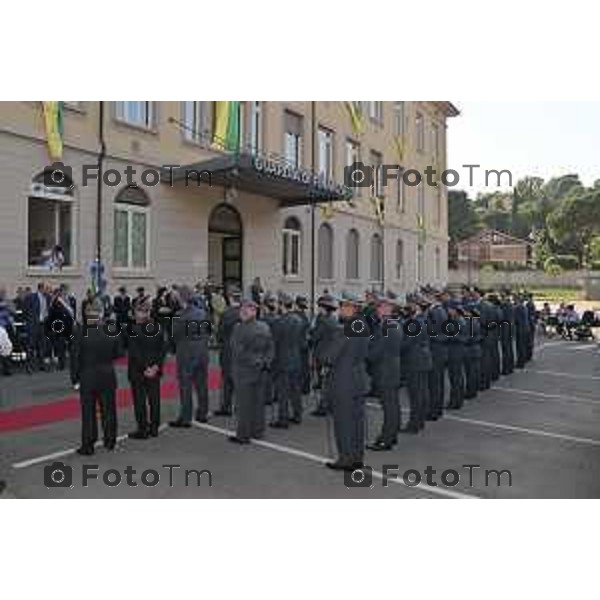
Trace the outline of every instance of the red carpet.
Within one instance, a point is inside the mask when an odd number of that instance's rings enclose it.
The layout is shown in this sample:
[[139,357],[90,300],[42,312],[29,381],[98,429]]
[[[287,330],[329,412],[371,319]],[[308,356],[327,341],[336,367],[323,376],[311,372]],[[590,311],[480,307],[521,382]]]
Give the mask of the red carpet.
[[[0,411],[0,432],[17,431],[27,429],[60,421],[78,419],[80,415],[80,404],[79,395],[75,393],[69,396],[49,401],[49,402],[10,409]],[[171,400],[178,397],[178,387],[176,381],[170,378],[174,373],[175,366],[173,362],[165,364],[164,372],[168,379],[161,384],[161,400]],[[132,403],[132,397],[130,387],[117,389],[117,405],[119,409],[130,407]],[[213,390],[220,387],[221,374],[219,367],[211,366],[209,370],[209,389]]]

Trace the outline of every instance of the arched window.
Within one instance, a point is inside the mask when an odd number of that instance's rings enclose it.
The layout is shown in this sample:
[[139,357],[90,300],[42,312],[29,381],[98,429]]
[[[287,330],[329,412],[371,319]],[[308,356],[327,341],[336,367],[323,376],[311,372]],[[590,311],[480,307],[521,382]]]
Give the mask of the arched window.
[[284,276],[299,276],[301,268],[301,225],[299,220],[295,217],[287,217],[284,223],[283,232],[283,247],[282,268]]
[[149,261],[149,200],[145,192],[137,186],[128,186],[120,190],[115,197],[114,214],[113,245],[113,266],[117,268],[136,269],[147,269]]
[[65,170],[47,168],[33,179],[29,190],[27,207],[28,215],[28,267],[43,267],[55,270],[67,266],[72,266],[74,262],[74,191],[73,182],[66,166]]
[[404,244],[402,239],[398,239],[396,246],[396,255],[395,259],[396,273],[396,279],[400,281],[403,277],[404,265]]
[[333,279],[334,275],[333,262],[333,229],[328,223],[324,223],[319,227],[318,234],[318,277],[321,279]]
[[360,251],[360,239],[358,231],[352,227],[347,234],[346,267],[346,278],[351,280],[355,279],[359,279],[360,275],[359,261]]
[[372,281],[381,282],[383,279],[383,245],[381,235],[377,233],[374,233],[371,239],[371,261],[370,278]]

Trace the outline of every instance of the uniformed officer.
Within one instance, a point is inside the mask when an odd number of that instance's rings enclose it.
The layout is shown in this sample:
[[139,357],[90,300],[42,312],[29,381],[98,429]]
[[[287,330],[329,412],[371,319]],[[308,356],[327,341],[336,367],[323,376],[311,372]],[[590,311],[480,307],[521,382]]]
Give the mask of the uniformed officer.
[[210,335],[210,327],[206,311],[192,304],[193,292],[188,286],[178,286],[177,291],[177,302],[180,308],[173,318],[172,335],[176,351],[177,376],[180,392],[180,411],[177,419],[169,423],[170,427],[181,428],[190,428],[193,412],[193,388],[197,396],[197,408],[195,412],[195,420],[201,423],[207,422],[208,416],[208,374],[209,356],[208,343]]
[[448,374],[450,386],[450,400],[447,409],[460,409],[464,402],[465,386],[463,368],[467,330],[467,324],[463,316],[463,309],[460,300],[454,298],[449,299],[446,306],[450,322],[448,325]]
[[[272,371],[278,410],[277,419],[270,423],[271,428],[287,428],[289,423],[300,424],[302,420],[302,391],[301,387],[302,365],[302,350],[305,344],[304,336],[305,332],[305,326],[303,321],[293,309],[294,303],[292,297],[287,294],[280,294],[280,317],[274,321],[271,329],[274,343],[274,359],[272,365]],[[291,407],[292,416],[288,415]]]
[[448,358],[448,337],[442,328],[448,319],[448,314],[442,303],[448,296],[443,292],[435,292],[434,301],[427,313],[427,325],[432,357],[432,369],[429,374],[430,411],[426,418],[434,421],[442,416],[445,400],[445,380]]
[[76,451],[82,455],[94,455],[94,446],[98,438],[96,403],[100,405],[104,447],[108,450],[114,450],[117,434],[117,419],[115,398],[117,382],[113,362],[119,353],[118,337],[109,335],[104,331],[103,310],[101,301],[97,298],[86,304],[84,316],[85,322],[80,326],[76,327],[70,356],[71,379],[74,385],[79,385],[82,416],[81,447]]
[[308,307],[308,302],[306,296],[302,295],[297,295],[295,302],[295,311],[302,321],[303,327],[302,337],[303,341],[301,352],[301,390],[302,394],[306,395],[310,393],[310,387],[311,383],[310,370],[309,336],[310,324],[310,319],[307,313]]
[[526,305],[530,326],[526,349],[526,362],[532,361],[533,355],[533,351],[535,343],[535,334],[537,322],[537,314],[534,302],[533,301],[533,296],[529,293],[525,293],[525,307]]
[[372,376],[375,380],[373,387],[380,391],[383,411],[383,422],[381,431],[375,442],[366,447],[372,450],[379,451],[391,450],[397,442],[397,434],[401,425],[401,417],[399,399],[401,364],[401,353],[403,341],[403,332],[401,323],[392,316],[394,305],[394,298],[387,295],[377,299],[377,306],[371,326],[371,336],[369,346],[368,362]]
[[263,320],[256,320],[258,306],[252,299],[244,299],[241,304],[240,311],[240,322],[234,326],[231,341],[231,353],[237,421],[236,435],[229,437],[230,441],[241,444],[249,443],[251,438],[258,439],[264,435],[265,418],[264,411],[265,396],[264,389],[274,356],[274,343],[269,326]]
[[234,387],[233,382],[231,348],[231,340],[233,331],[235,326],[240,320],[239,299],[233,294],[229,294],[227,298],[228,304],[219,323],[219,328],[217,333],[220,349],[220,362],[222,382],[222,394],[220,406],[214,414],[218,416],[231,416],[232,412],[232,404]]
[[366,371],[366,364],[369,348],[369,337],[355,337],[352,333],[352,323],[363,320],[364,327],[368,327],[363,315],[358,314],[360,304],[357,296],[349,293],[344,293],[340,302],[340,314],[339,323],[332,336],[331,343],[327,345],[325,353],[325,362],[331,366],[330,392],[335,438],[338,454],[337,460],[325,463],[327,467],[336,470],[352,471],[363,466],[363,461],[365,446],[365,397],[368,390],[368,379]]
[[502,315],[502,321],[500,331],[500,339],[502,351],[502,362],[501,373],[505,376],[514,372],[514,356],[513,339],[515,330],[514,307],[510,297],[507,293],[503,293],[501,300],[500,307]]
[[484,343],[481,330],[480,315],[476,307],[472,306],[466,313],[465,318],[466,323],[467,335],[463,337],[464,341],[464,352],[463,363],[465,383],[465,388],[464,399],[475,399],[478,393],[481,381],[481,364],[483,351],[482,347]]
[[426,304],[425,299],[414,294],[409,294],[407,298],[408,317],[405,323],[402,359],[405,366],[407,388],[410,406],[409,420],[406,429],[401,431],[412,433],[417,433],[425,427],[425,421],[429,406],[429,390],[428,383],[429,373],[432,369],[432,358],[429,338],[424,310]]
[[309,335],[309,341],[312,352],[312,368],[315,388],[321,391],[317,407],[310,415],[319,417],[326,416],[330,410],[330,366],[327,362],[326,350],[332,339],[339,323],[336,314],[338,307],[337,300],[330,294],[324,294],[318,300],[318,313]]
[[162,367],[166,350],[165,334],[161,322],[151,317],[152,304],[149,298],[145,300],[137,302],[134,311],[134,323],[128,326],[125,333],[128,337],[128,376],[132,392],[135,418],[138,428],[127,436],[133,439],[145,439],[150,436],[157,437],[160,421],[160,381],[162,374]]
[[493,327],[488,331],[488,335],[492,337],[491,346],[491,360],[490,364],[491,370],[490,374],[492,382],[499,379],[501,372],[500,343],[501,339],[501,325],[503,318],[503,313],[500,306],[500,299],[496,293],[490,293],[488,298],[492,306],[494,322]]
[[[274,333],[274,326],[279,318],[278,309],[278,304],[276,295],[269,291],[264,294],[262,309],[259,311],[260,315],[258,318],[269,326],[272,336]],[[269,405],[273,404],[275,393],[275,387],[274,376],[272,372],[268,372],[264,386],[265,400],[265,404]]]
[[494,336],[497,318],[496,310],[490,301],[486,298],[481,298],[478,290],[473,291],[474,299],[470,302],[466,303],[464,307],[467,312],[474,307],[479,311],[480,319],[481,351],[479,391],[483,391],[489,389],[492,381],[492,373],[493,369],[492,365],[494,353],[493,346],[497,344],[497,340]]
[[516,297],[514,312],[515,324],[516,367],[518,369],[523,369],[527,361],[527,357],[529,340],[531,324],[528,310],[526,306],[524,297],[518,294]]

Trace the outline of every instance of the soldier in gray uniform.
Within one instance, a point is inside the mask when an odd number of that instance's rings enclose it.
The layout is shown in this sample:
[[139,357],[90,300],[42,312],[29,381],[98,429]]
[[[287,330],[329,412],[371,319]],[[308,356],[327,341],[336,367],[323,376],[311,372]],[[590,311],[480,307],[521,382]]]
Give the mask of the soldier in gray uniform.
[[320,390],[319,402],[317,407],[310,415],[319,417],[326,416],[330,410],[330,371],[331,365],[327,364],[326,350],[333,338],[339,324],[336,314],[338,306],[337,300],[331,294],[325,294],[318,299],[319,311],[309,334],[309,341],[312,352],[313,363],[312,367],[315,387]]
[[479,312],[474,305],[467,313],[465,319],[468,336],[465,336],[464,355],[465,392],[464,399],[475,399],[478,393],[481,379],[482,346],[484,342],[482,335]]
[[[262,309],[259,311],[260,315],[258,318],[269,326],[272,336],[274,333],[274,328],[275,324],[279,318],[277,298],[272,292],[267,291],[264,296]],[[267,376],[264,387],[265,399],[265,404],[269,405],[273,404],[275,393],[275,385],[273,373],[271,372]]]
[[500,307],[502,314],[502,321],[500,329],[500,340],[502,351],[501,373],[505,376],[514,372],[514,357],[513,338],[515,330],[514,307],[509,295],[504,293],[501,298]]
[[359,318],[366,325],[363,315],[358,315],[359,301],[355,295],[344,294],[340,304],[340,321],[325,352],[325,360],[331,367],[330,390],[335,438],[338,454],[337,460],[325,463],[327,467],[336,470],[352,471],[363,466],[363,459],[365,447],[365,397],[368,390],[368,380],[366,370],[366,365],[369,349],[369,337],[348,337],[352,322]]
[[[275,351],[272,369],[278,412],[277,419],[270,423],[271,428],[287,428],[289,423],[300,424],[302,420],[302,392],[301,388],[302,364],[302,350],[305,344],[304,335],[305,331],[304,322],[293,309],[294,303],[292,297],[284,293],[280,297],[280,315],[271,328]],[[291,405],[292,416],[289,415]]]
[[409,421],[406,428],[400,431],[411,433],[417,433],[425,427],[425,419],[429,404],[429,390],[428,383],[429,373],[432,369],[432,357],[424,310],[424,299],[416,295],[409,295],[407,298],[408,318],[405,323],[404,332],[405,333],[402,358],[406,374],[406,382],[410,405]]
[[428,378],[430,403],[429,412],[425,417],[429,420],[435,421],[443,415],[445,391],[445,377],[448,359],[448,338],[443,330],[443,326],[448,319],[448,314],[441,302],[445,297],[444,292],[436,292],[434,304],[427,311],[427,327],[432,357],[432,367]]
[[232,294],[227,295],[228,304],[219,323],[219,328],[217,334],[220,347],[220,360],[222,383],[222,393],[221,404],[219,408],[214,414],[218,416],[230,416],[232,413],[233,383],[231,353],[231,339],[234,327],[240,321],[239,310],[239,299]]
[[[458,299],[450,299],[447,304],[447,309],[450,321],[454,322],[452,326],[448,325],[448,374],[450,385],[450,399],[447,409],[458,409],[462,408],[464,401],[465,387],[463,367],[465,349],[466,335],[468,337],[467,324],[463,316],[463,310],[462,305]],[[451,327],[454,327],[455,331],[451,331]]]
[[207,421],[208,411],[208,372],[209,358],[208,343],[210,335],[210,327],[206,311],[192,304],[193,291],[187,286],[179,286],[177,292],[178,300],[181,310],[174,316],[172,330],[176,353],[177,377],[180,390],[180,412],[177,419],[169,423],[170,427],[182,428],[190,428],[193,410],[193,388],[197,391],[197,408],[195,414],[196,421],[203,423]]
[[401,419],[399,399],[401,364],[401,353],[403,341],[403,335],[402,324],[392,316],[395,299],[388,295],[377,299],[377,308],[371,326],[368,361],[372,375],[375,381],[371,386],[380,391],[383,411],[383,421],[381,433],[373,443],[366,447],[375,451],[390,451],[397,442],[397,434],[401,425]]
[[[500,305],[499,297],[494,293],[488,295],[488,299],[492,307],[493,322],[487,333],[491,338],[490,347],[491,347],[490,368],[490,376],[492,381],[496,381],[499,379],[501,371],[500,352],[499,346],[501,337],[501,323],[503,319],[503,314]],[[481,333],[485,335],[485,331]]]
[[303,326],[303,330],[302,334],[303,342],[301,350],[301,393],[305,395],[309,394],[311,381],[310,372],[309,334],[310,326],[310,319],[307,313],[308,307],[308,303],[306,297],[302,295],[297,295],[295,302],[295,313],[299,316],[302,321]]
[[252,299],[246,299],[241,302],[240,315],[240,321],[234,328],[231,341],[233,378],[234,382],[234,393],[236,402],[237,428],[236,435],[229,437],[230,441],[241,444],[249,443],[251,438],[259,439],[264,435],[265,419],[264,410],[265,396],[264,389],[274,356],[274,343],[269,326],[263,320],[256,320],[258,306]]
[[469,307],[475,305],[479,309],[480,317],[480,326],[482,339],[481,346],[482,354],[481,361],[479,390],[483,391],[490,388],[492,379],[492,364],[494,351],[493,347],[497,342],[497,338],[494,340],[495,324],[497,314],[495,308],[487,298],[481,299],[478,291],[474,291],[475,302],[470,303]]

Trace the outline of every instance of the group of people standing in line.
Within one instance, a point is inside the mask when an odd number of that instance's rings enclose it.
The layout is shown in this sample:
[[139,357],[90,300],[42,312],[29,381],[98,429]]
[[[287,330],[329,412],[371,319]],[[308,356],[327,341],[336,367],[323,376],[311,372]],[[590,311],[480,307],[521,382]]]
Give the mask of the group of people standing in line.
[[[158,436],[160,420],[160,381],[167,352],[174,352],[180,395],[179,416],[168,424],[176,428],[190,428],[193,419],[203,424],[209,417],[208,373],[211,332],[218,342],[221,373],[220,404],[214,416],[235,416],[236,430],[229,440],[240,445],[265,436],[267,405],[272,405],[270,427],[282,429],[300,425],[305,416],[305,397],[314,392],[318,398],[311,416],[332,418],[338,457],[326,464],[334,470],[352,470],[363,465],[365,449],[384,451],[393,449],[401,433],[418,434],[428,421],[440,420],[446,410],[457,410],[500,377],[524,366],[532,357],[537,315],[530,295],[483,293],[478,289],[465,289],[461,295],[426,287],[402,301],[393,293],[367,293],[364,299],[347,292],[338,297],[325,292],[316,303],[316,315],[310,315],[308,298],[253,290],[251,296],[240,299],[239,294],[222,294],[226,304],[215,328],[204,300],[186,286],[174,286],[169,292],[169,316],[147,296],[139,295],[130,302],[129,313],[119,318],[117,296],[113,302],[116,320],[122,324],[120,336],[107,335],[105,307],[100,299],[93,299],[85,305],[83,322],[77,326],[70,353],[72,381],[79,386],[82,406],[82,442],[79,454],[92,454],[97,441],[96,402],[100,402],[104,445],[110,451],[116,442],[115,373],[113,360],[125,349],[137,428],[128,435],[137,440]],[[382,428],[376,438],[366,443],[366,398],[379,398],[383,412]],[[410,406],[408,420],[403,427],[399,388],[406,386]],[[197,398],[194,410],[193,391]]]

